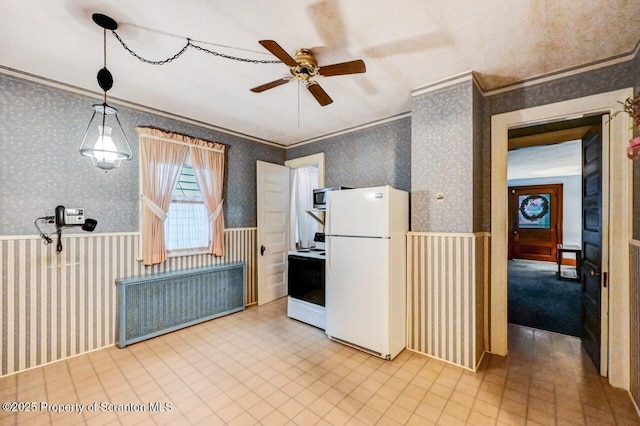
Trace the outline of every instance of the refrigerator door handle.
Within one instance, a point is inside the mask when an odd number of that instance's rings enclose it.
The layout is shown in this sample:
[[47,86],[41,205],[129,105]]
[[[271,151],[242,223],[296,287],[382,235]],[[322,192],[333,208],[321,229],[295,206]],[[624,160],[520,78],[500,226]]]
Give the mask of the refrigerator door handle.
[[326,226],[325,229],[325,234],[330,236],[332,227],[331,224],[331,213],[330,215],[331,209],[331,197],[327,196],[328,199],[327,202],[325,217]]

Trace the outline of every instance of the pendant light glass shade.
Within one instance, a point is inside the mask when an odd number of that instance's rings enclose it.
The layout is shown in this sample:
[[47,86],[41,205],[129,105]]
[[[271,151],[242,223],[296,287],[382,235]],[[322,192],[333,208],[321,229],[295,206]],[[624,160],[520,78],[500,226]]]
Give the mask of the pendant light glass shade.
[[123,160],[130,160],[133,156],[126,136],[117,115],[117,110],[105,103],[93,105],[94,111],[84,136],[80,149],[80,154],[90,158],[94,166],[104,170],[109,170],[119,167]]
[[107,104],[107,91],[111,89],[113,84],[113,78],[106,66],[106,29],[113,31],[119,27],[114,19],[102,14],[96,13],[92,15],[93,21],[103,29],[103,47],[104,67],[98,71],[97,78],[98,84],[104,92],[104,103],[92,105],[94,111],[86,130],[79,150],[81,155],[91,158],[92,164],[97,167],[106,171],[120,167],[122,161],[132,159],[132,152],[124,131],[117,115],[117,110]]

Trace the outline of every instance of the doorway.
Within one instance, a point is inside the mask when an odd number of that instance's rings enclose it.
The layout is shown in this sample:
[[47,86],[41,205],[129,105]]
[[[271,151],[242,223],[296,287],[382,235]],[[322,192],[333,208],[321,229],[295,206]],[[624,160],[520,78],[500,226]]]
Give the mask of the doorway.
[[[578,337],[581,331],[581,287],[576,271],[578,260],[575,253],[562,255],[561,274],[558,273],[558,245],[581,247],[582,179],[582,143],[580,139],[591,126],[584,119],[563,121],[552,125],[529,126],[526,130],[530,143],[522,147],[523,129],[511,129],[509,135],[508,169],[509,207],[509,249],[507,265],[508,323]],[[600,122],[599,117],[589,118],[597,126]]]
[[285,165],[291,169],[291,199],[290,230],[291,240],[290,249],[307,248],[315,244],[313,240],[316,231],[323,232],[322,213],[316,213],[312,216],[306,212],[313,210],[313,189],[324,187],[324,153],[320,153],[285,161]]
[[290,218],[291,206],[290,202],[291,190],[291,168],[313,166],[317,167],[317,178],[319,186],[324,184],[324,152],[302,158],[286,161],[284,166],[260,161],[257,162],[257,260],[258,304],[262,305],[287,295],[287,254],[290,249],[292,222]]
[[[565,245],[562,240],[562,228],[548,229],[553,221],[553,210],[562,210],[557,201],[561,186],[537,185],[529,190],[523,190],[522,201],[535,201],[529,215],[522,207],[510,221],[515,227],[522,221],[526,227],[536,226],[546,238],[536,246],[530,237],[524,241],[527,253],[542,261],[553,259],[541,255],[565,251],[565,247],[579,247],[574,252],[576,256],[584,257],[594,275],[574,274],[579,286],[564,282],[560,263],[557,276],[552,279],[549,273],[554,274],[548,263],[539,262],[525,274],[514,275],[513,269],[522,270],[522,265],[509,262],[508,275],[509,320],[516,319],[530,323],[524,325],[579,337],[584,348],[599,371],[606,376],[606,368],[601,362],[604,350],[601,343],[606,340],[606,332],[602,332],[602,322],[607,320],[607,308],[603,310],[602,298],[606,296],[606,290],[601,289],[602,282],[595,275],[595,271],[599,274],[608,260],[603,254],[603,236],[607,234],[602,219],[602,200],[608,195],[608,183],[602,181],[603,129],[609,121],[607,115],[595,115],[582,118],[528,126],[523,128],[528,135],[528,140],[532,144],[531,131],[540,131],[540,145],[521,148],[521,138],[515,137],[522,129],[509,130],[509,143],[521,150],[536,150],[533,161],[542,160],[536,169],[542,169],[546,166],[555,171],[578,169],[580,173],[578,180],[580,190],[572,191],[576,199],[573,204],[581,204],[583,208],[574,214],[574,221],[580,233],[579,244]],[[574,153],[569,149],[562,153],[561,147],[574,146],[570,143],[556,143],[576,137]],[[562,243],[554,251],[548,245],[548,240],[554,239]],[[519,234],[532,230],[516,230],[515,240],[521,239]],[[535,190],[549,190],[545,194]],[[537,216],[542,216],[536,220],[527,220]],[[534,315],[523,316],[523,311]],[[514,251],[519,247],[516,241]],[[516,303],[521,309],[514,309]],[[515,197],[510,193],[510,201]]]
[[[603,240],[603,248],[610,262],[603,264],[609,275],[610,281],[617,283],[603,292],[602,340],[602,366],[609,370],[609,381],[612,385],[628,389],[629,383],[629,343],[628,339],[629,309],[628,295],[629,287],[629,263],[628,242],[631,235],[631,193],[632,181],[631,168],[621,144],[633,137],[629,119],[616,117],[603,132],[615,145],[610,146],[609,140],[603,141],[603,180],[609,184],[610,194],[603,201],[603,222],[611,231]],[[565,119],[605,113],[613,113],[620,109],[620,102],[633,95],[633,88],[629,88],[496,115],[491,117],[491,236],[490,353],[507,356],[507,264],[508,246],[507,169],[508,129],[535,123],[560,121]]]

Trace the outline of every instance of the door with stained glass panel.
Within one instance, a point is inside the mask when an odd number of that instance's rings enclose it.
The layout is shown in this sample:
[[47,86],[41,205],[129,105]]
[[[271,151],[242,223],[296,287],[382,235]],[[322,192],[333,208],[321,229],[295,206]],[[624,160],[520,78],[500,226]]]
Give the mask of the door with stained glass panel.
[[523,259],[556,262],[556,245],[562,242],[562,184],[547,184],[543,185],[517,186],[509,187],[509,224],[510,228],[509,249],[509,259]]

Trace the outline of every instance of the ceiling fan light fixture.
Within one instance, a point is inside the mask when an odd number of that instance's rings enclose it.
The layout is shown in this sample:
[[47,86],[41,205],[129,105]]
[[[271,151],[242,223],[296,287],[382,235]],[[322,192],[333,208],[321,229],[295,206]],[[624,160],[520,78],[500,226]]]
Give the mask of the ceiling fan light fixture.
[[319,67],[317,61],[310,49],[302,48],[297,49],[293,57],[288,54],[278,43],[272,40],[262,40],[258,42],[289,67],[292,77],[287,80],[281,79],[249,89],[256,94],[272,88],[279,86],[292,79],[306,83],[306,87],[320,105],[325,106],[331,104],[333,101],[320,85],[315,80],[311,80],[312,77],[321,76],[326,77],[350,74],[365,73],[367,68],[361,59],[342,63]]
[[293,76],[298,79],[306,81],[311,77],[317,76],[319,68],[318,68],[316,59],[315,58],[310,50],[305,48],[301,48],[296,50],[294,57],[295,61],[297,62],[297,66],[293,67],[290,67],[290,71]]

